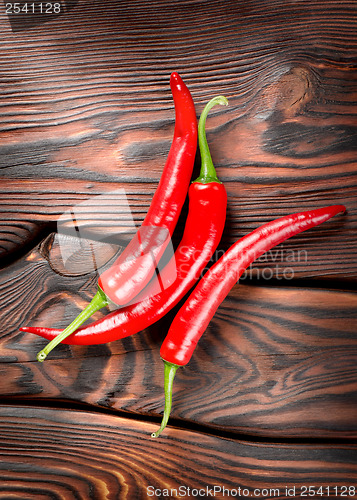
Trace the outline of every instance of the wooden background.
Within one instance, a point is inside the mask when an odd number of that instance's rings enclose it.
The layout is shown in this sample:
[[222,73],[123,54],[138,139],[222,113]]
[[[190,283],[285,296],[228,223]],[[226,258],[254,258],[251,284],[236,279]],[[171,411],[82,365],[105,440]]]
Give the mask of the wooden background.
[[[0,62],[0,253],[1,257],[0,366],[0,499],[149,499],[149,485],[156,488],[155,498],[166,498],[167,489],[183,487],[187,497],[196,498],[195,490],[216,486],[262,498],[304,497],[304,486],[315,486],[317,498],[357,498],[357,403],[357,297],[354,290],[357,276],[357,177],[357,6],[355,1],[283,0],[214,1],[81,1],[62,2],[59,16],[9,19],[2,5],[0,12],[1,41]],[[17,331],[24,324],[65,327],[95,292],[97,273],[87,251],[91,242],[98,248],[98,267],[107,266],[144,218],[161,173],[173,137],[174,113],[168,77],[177,70],[191,89],[198,117],[208,99],[220,93],[229,99],[229,107],[213,109],[206,124],[213,160],[228,192],[228,218],[219,251],[264,222],[288,213],[336,203],[345,203],[348,213],[289,241],[256,262],[219,308],[188,366],[176,373],[171,423],[158,441],[149,437],[160,421],[163,408],[163,365],[159,358],[159,347],[175,312],[136,336],[105,345],[85,347],[59,346],[42,365],[36,362],[36,353],[46,344],[43,339]],[[69,215],[74,206],[79,213],[80,246]],[[178,242],[184,225],[185,208],[173,239]]]

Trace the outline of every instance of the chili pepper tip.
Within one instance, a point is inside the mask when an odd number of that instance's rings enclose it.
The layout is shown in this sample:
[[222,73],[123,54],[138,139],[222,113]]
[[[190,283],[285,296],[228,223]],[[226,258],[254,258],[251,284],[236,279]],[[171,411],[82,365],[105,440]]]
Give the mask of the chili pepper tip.
[[171,73],[170,79],[171,81],[174,80],[180,80],[181,78],[179,74],[177,74],[179,73],[175,71]]

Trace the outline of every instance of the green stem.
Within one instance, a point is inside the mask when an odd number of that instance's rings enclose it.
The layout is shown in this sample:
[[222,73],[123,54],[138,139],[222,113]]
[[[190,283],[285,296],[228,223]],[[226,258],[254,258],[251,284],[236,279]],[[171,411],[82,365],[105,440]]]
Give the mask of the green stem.
[[170,415],[172,403],[172,396],[173,382],[176,371],[179,365],[173,364],[168,362],[164,360],[164,380],[165,402],[164,413],[161,425],[159,429],[155,432],[151,434],[151,438],[156,438],[159,436],[166,426]]
[[90,303],[76,318],[73,322],[52,340],[47,344],[45,348],[40,351],[37,355],[37,359],[39,362],[43,362],[49,353],[60,343],[76,330],[89,318],[97,311],[108,304],[108,300],[106,296],[102,290],[99,287],[97,292]]
[[198,126],[198,130],[199,146],[201,157],[201,168],[199,177],[193,182],[205,183],[216,182],[221,183],[218,178],[213,164],[210,152],[207,141],[205,128],[206,120],[208,114],[212,107],[218,104],[223,105],[228,105],[228,100],[223,96],[216,96],[208,102],[203,111],[200,117]]

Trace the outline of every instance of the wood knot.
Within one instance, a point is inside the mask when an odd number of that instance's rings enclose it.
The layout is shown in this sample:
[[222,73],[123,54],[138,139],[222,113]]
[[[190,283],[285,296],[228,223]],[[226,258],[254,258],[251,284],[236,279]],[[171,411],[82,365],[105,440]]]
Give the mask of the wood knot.
[[51,268],[54,272],[63,276],[82,276],[90,273],[94,273],[112,259],[118,253],[118,246],[113,244],[82,238],[77,238],[63,234],[51,233],[39,246],[39,252],[43,258],[47,260]]
[[313,77],[312,73],[305,68],[301,67],[294,67],[286,73],[282,74],[279,79],[265,87],[262,92],[259,101],[258,108],[254,117],[265,120],[268,119],[273,113],[277,112],[287,118],[296,115],[303,106],[312,99],[314,92]]

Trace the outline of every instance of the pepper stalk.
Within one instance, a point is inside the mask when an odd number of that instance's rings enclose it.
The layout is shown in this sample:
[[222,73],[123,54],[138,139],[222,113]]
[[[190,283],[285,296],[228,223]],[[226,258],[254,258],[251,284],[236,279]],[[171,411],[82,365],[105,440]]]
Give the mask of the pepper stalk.
[[54,348],[71,334],[77,330],[80,326],[96,312],[102,308],[107,306],[109,302],[107,297],[100,287],[98,287],[98,290],[92,300],[89,304],[74,320],[71,324],[67,326],[64,330],[46,345],[37,355],[37,359],[39,362],[43,362],[47,356]]

